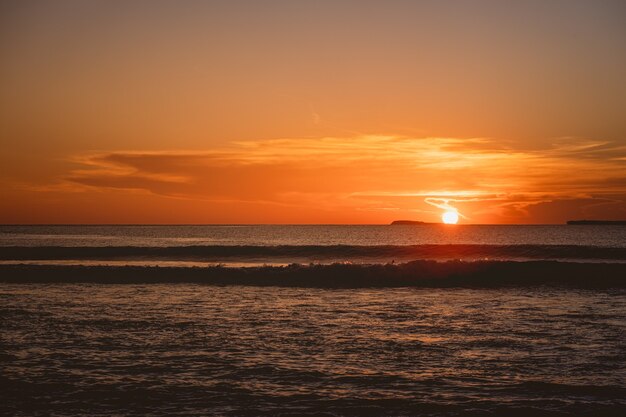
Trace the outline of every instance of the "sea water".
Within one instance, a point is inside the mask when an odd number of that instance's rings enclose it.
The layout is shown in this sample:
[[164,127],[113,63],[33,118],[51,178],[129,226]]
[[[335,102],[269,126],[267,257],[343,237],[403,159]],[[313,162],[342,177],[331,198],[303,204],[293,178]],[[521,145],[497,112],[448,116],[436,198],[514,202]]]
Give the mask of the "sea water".
[[[428,226],[1,226],[0,253],[4,263],[0,283],[0,415],[68,415],[233,415],[375,415],[520,415],[623,415],[626,411],[626,293],[623,270],[626,227],[616,226]],[[467,280],[448,282],[444,289],[428,280],[425,288],[415,283],[443,268],[458,276],[466,268],[470,271]],[[564,270],[580,274],[576,285],[568,285],[568,275],[555,282],[536,277]],[[138,268],[122,264],[141,261],[149,263],[180,262],[179,267]],[[254,261],[278,265],[295,260],[312,261],[314,265],[253,267]],[[354,273],[350,288],[321,288]],[[224,261],[243,263],[232,267],[190,268]],[[153,276],[166,276],[166,282],[136,283],[138,277],[149,282]],[[39,263],[67,262],[49,271]],[[617,271],[609,282],[602,271]],[[76,266],[100,261],[102,267]],[[606,284],[590,290],[583,284]],[[279,281],[267,281],[272,274],[281,276]],[[77,282],[63,282],[70,274]],[[220,280],[230,273],[235,280]],[[191,274],[199,283],[187,282]]]

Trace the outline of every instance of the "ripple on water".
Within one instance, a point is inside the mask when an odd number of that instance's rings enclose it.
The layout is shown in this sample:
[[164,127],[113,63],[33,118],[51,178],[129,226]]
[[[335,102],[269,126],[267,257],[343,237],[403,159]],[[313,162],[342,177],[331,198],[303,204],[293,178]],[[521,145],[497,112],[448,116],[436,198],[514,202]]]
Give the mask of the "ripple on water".
[[276,415],[302,415],[326,412],[335,415],[412,415],[417,413],[448,416],[463,411],[478,414],[536,415],[552,413],[622,415],[626,408],[626,378],[624,330],[626,326],[626,299],[624,291],[590,291],[542,288],[485,290],[453,289],[366,289],[336,290],[285,288],[225,287],[194,285],[1,285],[0,331],[3,399],[0,412],[12,415],[106,415],[130,412],[151,415]]

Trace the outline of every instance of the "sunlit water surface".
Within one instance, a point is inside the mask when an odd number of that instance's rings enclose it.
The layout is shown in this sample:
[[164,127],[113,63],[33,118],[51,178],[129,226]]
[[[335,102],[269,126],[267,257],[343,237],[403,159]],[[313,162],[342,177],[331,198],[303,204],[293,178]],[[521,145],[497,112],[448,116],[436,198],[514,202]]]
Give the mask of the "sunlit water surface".
[[52,225],[20,226],[0,225],[0,246],[132,246],[165,247],[199,245],[371,245],[471,244],[494,245],[575,245],[609,247],[626,247],[626,226],[523,225],[444,225],[435,224],[416,226],[362,225],[178,225],[171,226],[161,225]]
[[365,289],[343,290],[186,285],[43,285],[1,284],[0,289],[1,414],[12,415],[364,415],[494,415],[623,415],[626,410],[626,293],[622,290],[594,291],[539,288],[485,290],[471,289]]

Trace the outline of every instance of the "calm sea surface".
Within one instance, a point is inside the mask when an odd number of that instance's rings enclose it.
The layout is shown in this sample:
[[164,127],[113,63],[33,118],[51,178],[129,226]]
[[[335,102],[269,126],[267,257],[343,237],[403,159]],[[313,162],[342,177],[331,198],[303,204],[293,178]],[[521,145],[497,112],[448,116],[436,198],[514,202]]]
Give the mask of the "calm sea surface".
[[572,245],[610,247],[626,247],[626,226],[515,225],[425,225],[421,226],[357,225],[277,225],[205,226],[0,226],[0,246],[137,246],[160,247],[200,245],[296,245],[413,245],[434,244],[439,245],[462,244],[498,245]]

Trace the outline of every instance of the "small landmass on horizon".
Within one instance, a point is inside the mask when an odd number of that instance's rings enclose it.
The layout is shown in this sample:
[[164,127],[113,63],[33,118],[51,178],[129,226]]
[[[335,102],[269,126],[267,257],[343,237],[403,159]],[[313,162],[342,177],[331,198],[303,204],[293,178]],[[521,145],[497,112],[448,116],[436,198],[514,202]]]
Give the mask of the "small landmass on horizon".
[[565,223],[568,225],[626,225],[626,220],[570,220]]
[[425,225],[438,224],[436,223],[419,221],[411,220],[395,220],[390,223],[390,225]]

